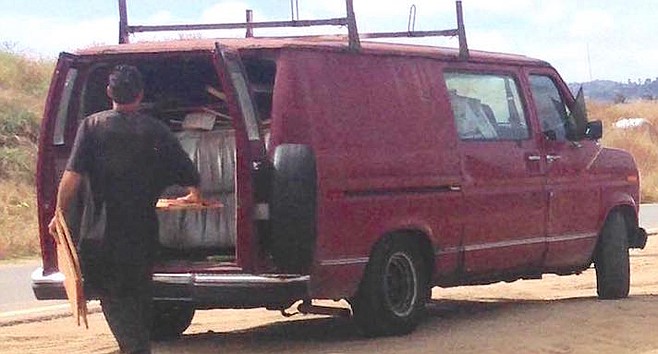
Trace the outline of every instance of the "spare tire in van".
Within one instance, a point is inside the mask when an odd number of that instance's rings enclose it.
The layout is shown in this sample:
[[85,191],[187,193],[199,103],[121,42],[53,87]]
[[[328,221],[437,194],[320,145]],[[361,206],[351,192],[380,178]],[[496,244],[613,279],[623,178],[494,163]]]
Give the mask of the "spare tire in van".
[[283,144],[276,147],[273,159],[272,186],[270,204],[270,213],[271,231],[269,249],[275,264],[281,271],[291,273],[304,273],[308,272],[312,262],[316,236],[316,192],[317,184],[315,155],[309,146],[297,144]]

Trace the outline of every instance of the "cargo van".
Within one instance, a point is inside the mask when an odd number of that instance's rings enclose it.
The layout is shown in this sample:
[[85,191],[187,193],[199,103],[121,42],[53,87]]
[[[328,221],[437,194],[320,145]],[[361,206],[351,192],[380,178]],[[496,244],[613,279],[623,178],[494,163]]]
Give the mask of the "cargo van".
[[[160,250],[154,274],[156,314],[153,327],[155,337],[179,336],[189,325],[196,310],[226,308],[264,308],[286,312],[294,303],[299,312],[351,316],[367,336],[408,333],[419,323],[433,286],[448,287],[541,278],[543,274],[577,275],[595,264],[598,296],[603,299],[625,298],[629,292],[629,248],[644,248],[646,233],[638,226],[639,176],[633,157],[624,151],[602,147],[602,122],[587,120],[582,93],[574,97],[555,69],[545,61],[517,55],[468,50],[460,15],[457,29],[438,33],[459,36],[460,49],[361,41],[356,31],[351,0],[347,0],[349,36],[324,36],[286,38],[200,39],[129,43],[83,49],[74,54],[62,53],[54,73],[42,123],[37,171],[39,219],[43,266],[32,273],[33,290],[38,299],[65,298],[53,240],[48,234],[48,223],[54,212],[56,190],[75,137],[76,128],[86,116],[112,107],[104,91],[109,70],[120,62],[137,66],[146,79],[143,109],[169,126],[199,169],[203,195],[222,201],[223,208],[207,210],[160,211]],[[317,304],[318,299],[348,300],[350,309]],[[122,30],[144,30],[122,22]],[[74,230],[76,211],[68,211]],[[164,197],[181,193],[175,186]],[[247,30],[259,25],[248,21]]]

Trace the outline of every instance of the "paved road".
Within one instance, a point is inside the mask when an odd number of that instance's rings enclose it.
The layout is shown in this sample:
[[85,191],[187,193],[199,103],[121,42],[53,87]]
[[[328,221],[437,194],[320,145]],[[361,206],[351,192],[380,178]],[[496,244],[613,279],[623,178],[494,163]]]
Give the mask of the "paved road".
[[658,230],[658,204],[642,204],[640,208],[639,219],[640,226],[641,226],[648,230],[655,229],[653,230]]
[[0,265],[0,317],[15,311],[21,311],[38,307],[52,307],[55,305],[65,304],[65,301],[37,301],[34,296],[32,291],[30,277],[33,270],[41,265],[41,261],[36,260],[32,261],[22,261],[17,264],[12,264]]
[[[41,261],[35,260],[33,261],[23,261],[18,264],[12,265],[0,265],[0,317],[7,316],[19,312],[28,311],[39,311],[40,307],[46,310],[54,308],[62,307],[67,303],[64,301],[37,301],[34,297],[31,287],[30,276],[32,271],[41,265]],[[648,230],[658,230],[658,204],[643,204],[640,209],[640,225]]]

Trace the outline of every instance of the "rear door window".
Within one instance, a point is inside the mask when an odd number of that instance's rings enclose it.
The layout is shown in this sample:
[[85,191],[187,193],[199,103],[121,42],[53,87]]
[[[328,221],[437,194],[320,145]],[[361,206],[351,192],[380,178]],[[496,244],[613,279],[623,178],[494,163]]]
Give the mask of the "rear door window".
[[449,72],[444,75],[459,136],[463,140],[524,140],[529,138],[529,131],[527,122],[516,81],[508,75],[454,72]]
[[59,104],[56,117],[52,143],[57,146],[65,144],[65,135],[69,112],[69,107],[74,86],[78,74],[78,70],[74,68],[70,68],[67,74],[63,89],[63,92]]

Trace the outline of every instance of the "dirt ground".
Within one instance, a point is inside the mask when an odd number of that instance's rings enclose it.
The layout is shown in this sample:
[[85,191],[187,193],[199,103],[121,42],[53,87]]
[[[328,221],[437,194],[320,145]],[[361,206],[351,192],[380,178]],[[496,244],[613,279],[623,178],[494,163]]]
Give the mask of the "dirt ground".
[[[275,352],[298,353],[599,353],[658,353],[658,337],[654,334],[658,324],[658,240],[654,235],[645,250],[631,250],[632,274],[631,296],[626,300],[602,301],[595,298],[595,276],[593,268],[578,276],[547,276],[541,280],[521,281],[483,286],[445,289],[435,288],[427,317],[415,332],[407,336],[375,339],[361,339],[350,320],[313,316],[282,317],[278,312],[262,310],[217,310],[197,312],[192,325],[179,340],[154,344],[154,353],[270,353]],[[90,315],[90,329],[77,328],[71,317],[0,327],[0,353],[113,353],[118,349],[100,313]]]

